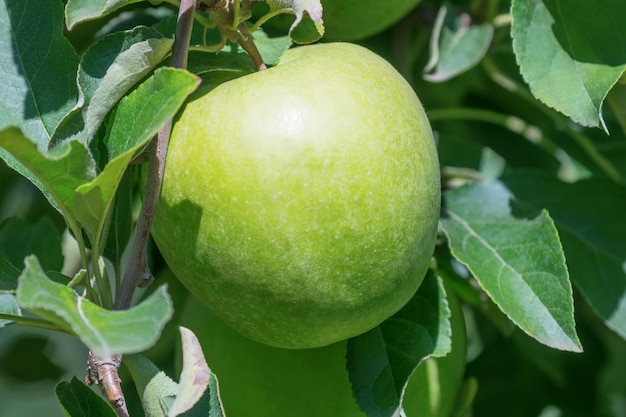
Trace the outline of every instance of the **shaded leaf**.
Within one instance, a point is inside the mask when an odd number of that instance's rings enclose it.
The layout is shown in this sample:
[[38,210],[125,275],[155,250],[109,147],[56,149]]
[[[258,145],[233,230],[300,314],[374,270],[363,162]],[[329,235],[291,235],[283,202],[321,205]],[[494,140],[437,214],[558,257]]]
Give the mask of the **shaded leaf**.
[[69,30],[73,29],[78,24],[90,20],[105,16],[129,4],[140,2],[141,0],[68,0],[65,11],[66,21]]
[[451,350],[451,341],[450,312],[442,282],[439,278],[429,273],[413,298],[397,313],[374,329],[349,340],[347,351],[347,368],[354,396],[361,409],[370,417],[387,416],[397,416],[401,409],[402,399],[410,376],[421,361],[428,358],[445,356]]
[[121,266],[121,260],[122,256],[131,236],[132,224],[132,201],[133,197],[132,180],[132,170],[127,170],[119,184],[113,204],[111,216],[107,233],[107,238],[104,249],[103,255],[115,265]]
[[14,291],[17,285],[17,280],[20,274],[20,270],[14,265],[6,259],[0,255],[0,293],[5,292],[9,292]]
[[96,41],[84,54],[79,65],[77,81],[81,99],[78,107],[66,116],[51,141],[57,145],[71,138],[78,140],[84,143],[90,143],[107,114],[128,91],[158,65],[170,53],[173,40],[164,37],[154,28],[138,27],[132,30],[114,33]]
[[117,415],[109,403],[82,382],[74,376],[69,382],[65,381],[58,384],[55,389],[55,394],[61,406],[64,413],[67,417],[117,417]]
[[161,330],[172,314],[171,302],[164,286],[138,305],[126,311],[113,311],[102,308],[80,296],[71,288],[51,281],[46,275],[35,257],[29,255],[24,262],[26,266],[19,279],[17,291],[17,301],[21,307],[33,312],[67,330],[76,334],[81,340],[96,356],[105,357],[115,354],[134,353],[149,348],[158,340]]
[[562,112],[576,122],[584,126],[596,127],[604,124],[602,117],[602,106],[604,99],[626,69],[626,27],[621,22],[626,21],[626,8],[621,0],[607,0],[600,2],[590,2],[583,0],[560,1],[556,0],[513,0],[512,5],[512,28],[513,46],[522,75],[529,85],[533,95],[550,107]]
[[95,176],[95,163],[86,147],[77,141],[72,141],[63,146],[44,154],[40,152],[35,143],[30,140],[17,128],[8,128],[0,132],[0,147],[8,152],[25,167],[29,170],[36,186],[43,192],[53,206],[63,213],[67,221],[74,219],[74,205],[73,196],[74,192],[79,186],[92,180]]
[[182,105],[189,94],[196,89],[198,83],[196,77],[186,71],[172,68],[164,68],[157,71],[128,96],[121,100],[110,121],[110,128],[105,140],[111,160],[94,180],[77,188],[74,198],[76,217],[98,242],[103,230],[118,186],[126,169],[133,158],[145,147],[167,120],[172,118]]
[[554,178],[545,175],[526,172],[504,176],[503,181],[519,203],[534,212],[545,209],[549,211],[559,231],[572,280],[592,308],[604,321],[607,326],[626,339],[626,246],[626,223],[623,218],[626,211],[626,187],[604,179],[590,179],[571,184],[561,182]]
[[489,182],[470,185],[448,191],[444,194],[446,211],[441,224],[448,238],[452,254],[469,269],[489,296],[515,324],[538,341],[554,348],[578,352],[582,349],[575,330],[572,293],[564,256],[556,229],[547,212],[542,211],[535,219],[515,218],[510,207],[512,195],[501,182]]
[[438,13],[432,33],[430,48],[430,58],[424,70],[424,79],[433,82],[442,82],[454,77],[459,74],[470,69],[480,62],[488,50],[493,37],[493,26],[489,24],[476,25],[471,23],[471,17],[467,14],[457,14],[452,5],[446,2],[441,7]]
[[21,218],[14,217],[6,220],[0,225],[0,257],[3,257],[15,267],[19,270],[22,268],[24,259],[27,256],[33,254],[37,256],[42,266],[46,270],[61,270],[63,266],[63,256],[61,246],[61,238],[59,233],[51,220],[47,217],[42,217],[33,224]]

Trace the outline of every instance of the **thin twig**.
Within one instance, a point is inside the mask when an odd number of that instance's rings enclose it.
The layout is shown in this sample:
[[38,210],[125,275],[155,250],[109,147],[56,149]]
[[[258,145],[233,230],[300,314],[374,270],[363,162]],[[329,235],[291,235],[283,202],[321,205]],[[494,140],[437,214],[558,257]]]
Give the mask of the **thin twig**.
[[[114,305],[114,309],[121,310],[129,308],[136,287],[146,285],[153,280],[147,262],[147,247],[153,218],[161,188],[167,150],[173,120],[169,120],[158,133],[156,142],[151,143],[149,166],[148,183],[141,210],[137,223],[133,245],[131,249],[130,261],[128,266]],[[181,0],[177,28],[172,54],[171,65],[177,68],[187,68],[187,55],[196,4],[195,0]]]
[[[147,247],[153,218],[162,184],[166,155],[173,120],[169,120],[158,133],[156,140],[150,146],[150,152],[148,182],[132,245],[130,261],[125,272],[124,278],[118,292],[113,308],[117,310],[129,309],[136,287],[148,284],[152,278],[147,262]],[[90,352],[88,363],[88,374],[85,381],[88,385],[97,384],[102,386],[103,393],[114,408],[119,417],[129,417],[118,371],[122,359],[120,355],[113,355],[103,358],[97,357]],[[180,6],[174,45],[172,53],[172,66],[178,68],[187,68],[187,56],[196,4],[196,0],[182,0]]]
[[84,381],[86,385],[101,385],[104,392],[109,402],[119,417],[127,417],[129,416],[124,395],[121,386],[121,381],[118,374],[118,369],[121,363],[121,355],[112,355],[104,359],[96,357],[92,352],[89,352],[88,366],[87,367],[88,373]]

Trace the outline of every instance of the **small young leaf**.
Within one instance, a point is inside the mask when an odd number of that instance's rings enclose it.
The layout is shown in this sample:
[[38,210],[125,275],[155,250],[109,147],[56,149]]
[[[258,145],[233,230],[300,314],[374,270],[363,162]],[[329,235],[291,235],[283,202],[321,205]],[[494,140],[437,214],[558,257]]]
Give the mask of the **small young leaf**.
[[[185,413],[193,408],[202,398],[209,388],[209,383],[213,377],[204,357],[202,348],[197,338],[192,331],[183,327],[179,327],[182,341],[183,367],[180,377],[180,381],[176,398],[169,411],[168,417],[174,417]],[[208,392],[210,398],[204,398],[205,404],[198,404],[199,408],[205,408],[210,410],[211,397],[217,397],[219,405],[219,391]],[[200,415],[215,415],[206,413],[193,413]]]
[[173,40],[166,38],[153,28],[139,27],[132,30],[114,33],[99,40],[90,47],[82,57],[78,71],[78,85],[81,96],[81,102],[77,109],[66,116],[52,138],[52,144],[57,145],[71,138],[76,139],[84,143],[90,143],[107,114],[128,91],[151,71],[170,53]]
[[[76,104],[78,97],[75,78],[78,65],[78,58],[67,39],[63,35],[63,8],[60,0],[3,0],[0,4],[0,68],[2,68],[2,81],[0,85],[0,129],[11,125],[18,127],[37,144],[38,149],[45,150],[56,127],[68,111]],[[12,164],[13,160],[8,164],[23,174],[23,170]],[[0,149],[0,156],[6,160],[6,153]]]
[[67,417],[117,417],[116,413],[110,405],[100,396],[74,376],[69,383],[65,381],[58,384],[55,389],[55,394],[61,406],[64,413]]
[[74,198],[74,204],[77,218],[98,242],[102,232],[118,186],[125,171],[132,159],[145,147],[167,120],[173,117],[190,93],[194,91],[198,83],[196,77],[185,71],[172,68],[164,68],[157,71],[128,96],[120,101],[110,122],[110,129],[105,140],[111,160],[94,180],[77,188]]
[[556,2],[552,0],[513,0],[512,5],[512,26],[513,48],[523,77],[529,85],[533,95],[550,107],[554,108],[584,126],[596,127],[604,124],[602,117],[602,104],[607,94],[626,70],[626,27],[616,22],[626,21],[626,8],[621,0],[607,0],[592,3],[585,0],[572,0],[564,2]]
[[151,361],[141,354],[124,355],[123,362],[129,371],[136,386],[146,417],[167,417],[169,408],[178,391],[178,384],[157,368]]
[[472,25],[468,14],[456,14],[452,5],[446,2],[441,7],[438,13],[433,30],[430,47],[430,59],[424,70],[424,79],[433,82],[442,82],[452,78],[472,68],[484,57],[491,43],[493,36],[493,26],[490,24]]
[[511,320],[531,336],[543,343],[554,348],[578,352],[582,349],[575,330],[572,291],[558,234],[552,220],[545,210],[533,220],[514,217],[510,206],[512,195],[500,181],[475,184],[447,191],[444,196],[446,204],[445,217],[441,219],[441,224],[448,238],[452,254],[471,271],[482,287],[492,299]]
[[105,16],[129,4],[140,2],[141,0],[69,0],[66,6],[65,13],[67,25],[69,30],[78,24],[83,22]]
[[42,266],[46,270],[53,270],[60,271],[63,266],[63,256],[61,246],[61,238],[59,233],[56,228],[48,217],[41,217],[38,221],[33,224],[21,218],[14,217],[6,220],[0,225],[0,257],[3,257],[15,267],[20,269],[23,265],[23,261],[26,256],[33,254],[37,256]]
[[43,271],[35,256],[30,256],[25,259],[26,266],[19,279],[17,291],[17,301],[21,307],[33,312],[67,330],[76,334],[81,340],[96,356],[103,357],[118,354],[139,352],[150,347],[157,341],[163,326],[172,316],[172,306],[165,287],[161,288],[137,306],[125,311],[112,311],[101,308],[80,296],[71,288],[51,281]]
[[219,394],[219,388],[216,376],[209,369],[197,338],[190,330],[180,327],[183,350],[183,368],[180,378],[180,384],[176,383],[156,367],[152,362],[142,355],[138,354],[125,356],[124,362],[133,377],[147,417],[174,417],[181,415],[188,417],[223,417],[223,411]]
[[299,44],[305,44],[314,42],[320,39],[324,33],[324,28],[322,18],[322,6],[320,0],[253,0],[266,2],[269,7],[268,17],[280,13],[287,13],[294,14],[296,18],[289,30],[289,34],[293,41]]
[[[6,294],[0,293],[0,314],[4,314],[16,316],[21,316],[21,312],[14,295],[12,294]],[[0,329],[13,321],[8,320],[0,319]]]
[[45,154],[40,152],[35,143],[30,140],[18,128],[8,128],[0,132],[0,148],[4,148],[9,154],[29,171],[33,182],[44,194],[52,205],[64,214],[67,222],[75,218],[73,195],[78,186],[89,182],[95,177],[95,163],[88,149],[81,143],[72,141]]
[[405,390],[410,376],[421,361],[430,357],[443,357],[450,351],[451,345],[450,313],[443,284],[439,278],[429,273],[413,298],[397,313],[374,329],[348,341],[347,356],[347,367],[354,395],[360,408],[370,417],[390,417],[399,415]]
[[572,184],[563,183],[552,177],[525,172],[504,176],[503,181],[518,201],[526,207],[536,212],[542,209],[547,209],[553,218],[560,235],[572,280],[594,311],[604,320],[606,325],[626,340],[626,260],[626,223],[623,218],[626,211],[626,187],[604,179],[591,179]]

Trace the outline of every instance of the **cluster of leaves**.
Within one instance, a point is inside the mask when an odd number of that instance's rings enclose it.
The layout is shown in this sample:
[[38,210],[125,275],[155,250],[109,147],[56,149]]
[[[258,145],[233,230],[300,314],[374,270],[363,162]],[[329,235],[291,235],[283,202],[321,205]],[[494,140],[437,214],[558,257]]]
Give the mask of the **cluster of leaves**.
[[[375,329],[348,341],[347,366],[357,403],[368,416],[401,415],[406,386],[415,368],[430,357],[444,357],[452,348],[450,314],[447,298],[454,296],[465,301],[467,321],[481,330],[467,329],[474,358],[487,342],[484,322],[514,340],[543,371],[559,382],[565,378],[563,368],[550,363],[554,350],[540,348],[517,329],[546,346],[575,353],[587,348],[581,329],[591,343],[617,335],[616,347],[626,339],[626,221],[626,84],[622,82],[626,65],[625,8],[616,0],[591,5],[584,1],[515,0],[460,2],[464,5],[426,1],[393,28],[360,42],[391,60],[414,86],[426,108],[438,140],[445,189],[439,240],[432,272],[408,306]],[[207,16],[199,15],[192,33],[188,72],[167,67],[176,26],[176,8],[133,0],[68,0],[64,7],[61,1],[5,0],[0,1],[0,61],[4,80],[0,89],[0,158],[34,184],[59,214],[78,246],[79,268],[65,268],[59,227],[44,216],[34,224],[13,217],[0,225],[0,327],[12,322],[61,330],[74,335],[99,356],[123,354],[147,415],[180,415],[193,405],[205,390],[187,388],[198,375],[205,375],[209,369],[192,369],[199,346],[185,341],[185,364],[177,385],[139,354],[155,344],[175,312],[166,288],[161,286],[128,311],[110,311],[120,281],[136,207],[141,166],[134,163],[166,121],[172,118],[198,86],[198,77],[211,84],[255,71],[254,62],[239,46],[224,39],[222,31],[208,27]],[[297,18],[283,35],[271,38],[259,29],[252,34],[265,63],[272,65],[293,42],[311,42],[323,35],[319,1],[269,0],[252,30],[278,13],[293,13]],[[75,378],[58,385],[56,393],[67,415],[82,416],[86,407],[97,407],[100,415],[114,415],[112,408]],[[214,377],[196,413],[221,416]],[[469,379],[458,399],[457,415],[464,415],[476,393],[476,381]]]

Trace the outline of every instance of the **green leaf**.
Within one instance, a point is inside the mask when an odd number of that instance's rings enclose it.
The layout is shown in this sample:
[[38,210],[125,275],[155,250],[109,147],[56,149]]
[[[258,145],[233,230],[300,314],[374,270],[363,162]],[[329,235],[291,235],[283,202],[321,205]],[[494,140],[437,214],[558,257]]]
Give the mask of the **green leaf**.
[[140,2],[144,0],[68,0],[65,10],[65,14],[68,30],[72,30],[77,24],[90,20],[105,16],[129,4]]
[[180,415],[188,417],[220,417],[224,415],[221,403],[217,378],[211,372],[207,364],[198,340],[191,330],[180,327],[182,341],[183,367],[180,378],[180,384],[176,383],[162,372],[149,360],[144,356],[139,354],[126,356],[124,362],[133,377],[147,417],[174,417]]
[[324,28],[322,18],[322,6],[320,0],[252,0],[255,1],[264,1],[269,6],[269,10],[268,14],[260,19],[258,25],[275,15],[281,13],[288,13],[297,16],[289,30],[289,35],[293,41],[299,44],[305,44],[314,42],[320,39],[324,33]]
[[432,33],[430,48],[430,58],[424,70],[424,79],[433,82],[442,82],[450,79],[470,69],[480,62],[487,52],[493,37],[493,26],[490,24],[472,25],[468,14],[457,14],[453,6],[446,2],[441,7],[438,13]]
[[3,0],[0,4],[0,66],[2,70],[2,82],[0,86],[0,129],[11,125],[19,127],[43,150],[47,148],[50,137],[60,121],[72,108],[77,102],[78,94],[75,81],[78,58],[70,44],[63,36],[63,12],[61,0],[51,0],[43,2],[36,0]]
[[117,417],[117,415],[111,406],[100,396],[74,376],[69,383],[65,381],[58,384],[55,389],[55,394],[61,406],[64,413],[67,417]]
[[445,356],[451,348],[450,312],[442,282],[439,278],[429,273],[413,298],[397,313],[374,329],[348,341],[347,356],[347,368],[354,396],[361,409],[370,417],[397,416],[401,407],[402,399],[410,376],[420,363],[427,358]]
[[109,123],[110,127],[105,142],[112,160],[122,155],[135,153],[149,141],[166,121],[174,116],[185,100],[198,86],[199,80],[192,74],[185,70],[166,67],[158,70],[132,93],[121,101],[117,107]]
[[63,213],[67,221],[74,219],[74,202],[73,196],[74,192],[79,186],[89,182],[95,177],[95,163],[88,150],[83,144],[76,141],[72,141],[45,154],[40,152],[35,143],[30,140],[17,128],[8,128],[0,132],[0,148],[4,148],[8,152],[30,172],[35,184],[44,194],[53,206]]
[[474,184],[447,191],[444,195],[446,211],[441,224],[448,238],[452,254],[469,269],[489,296],[514,323],[527,333],[542,343],[558,349],[578,352],[582,349],[575,330],[572,291],[564,256],[556,229],[547,212],[543,211],[534,220],[514,217],[511,206],[512,195],[500,181]]
[[113,265],[117,265],[121,268],[122,264],[121,259],[131,236],[132,224],[133,179],[133,170],[127,170],[118,186],[112,209],[103,255],[113,263]]
[[623,134],[626,135],[626,79],[622,82],[618,82],[611,91],[607,97],[607,100],[612,109],[614,114],[618,121],[622,130]]
[[572,280],[592,308],[604,321],[607,326],[626,339],[626,246],[626,223],[623,218],[626,211],[626,187],[604,179],[590,179],[571,184],[564,183],[545,175],[525,172],[504,177],[503,181],[522,205],[534,211],[548,209],[559,231]]
[[3,257],[15,267],[21,269],[25,257],[32,254],[37,256],[42,266],[46,270],[55,270],[60,271],[63,266],[63,259],[60,234],[52,222],[48,217],[42,217],[33,224],[21,218],[14,217],[6,220],[0,225],[0,257]]
[[169,414],[167,412],[178,390],[178,384],[157,368],[151,361],[141,354],[124,355],[123,363],[129,371],[135,384],[138,393],[141,400],[146,417],[165,417]]
[[127,167],[135,156],[142,151],[163,125],[174,116],[185,100],[196,88],[198,84],[197,78],[186,71],[172,68],[162,68],[157,71],[128,96],[121,100],[110,121],[108,134],[105,140],[111,160],[94,180],[77,188],[74,198],[76,216],[98,243],[109,214],[117,188]]
[[[0,130],[10,126],[18,127],[33,140],[39,150],[46,150],[55,129],[62,119],[76,104],[78,97],[75,81],[78,58],[70,44],[63,36],[63,8],[60,0],[53,0],[42,2],[38,0],[2,0],[0,4],[0,68],[2,68],[2,81],[0,85]],[[4,149],[0,149],[0,156],[8,165],[37,184],[36,179],[23,165]]]
[[176,398],[170,409],[168,415],[177,416],[184,413],[192,408],[200,399],[208,387],[211,376],[210,370],[203,355],[202,348],[197,338],[192,331],[183,327],[179,328],[181,334],[183,355],[183,366]]
[[14,291],[17,285],[17,279],[20,274],[20,270],[14,265],[6,259],[0,255],[0,293],[5,292],[10,292]]
[[77,81],[81,97],[81,101],[77,109],[66,116],[51,141],[56,145],[72,138],[85,143],[90,143],[108,113],[129,90],[165,59],[171,50],[173,40],[164,37],[154,28],[138,27],[133,30],[113,33],[100,39],[89,48],[82,57],[78,71]]
[[620,23],[626,21],[626,8],[621,0],[605,0],[601,2],[591,2],[584,0],[561,1],[557,0],[512,0],[512,28],[513,46],[522,75],[529,85],[533,95],[550,107],[561,112],[583,126],[597,127],[604,124],[602,117],[602,106],[604,99],[626,69],[626,26]]
[[[21,316],[21,312],[14,295],[12,294],[6,294],[0,293],[0,314],[5,314],[15,316]],[[0,319],[0,328],[1,328],[13,322],[9,320]]]
[[112,311],[104,309],[79,296],[73,289],[49,280],[34,256],[28,256],[25,261],[26,267],[19,279],[17,291],[17,301],[21,307],[35,313],[68,331],[75,333],[88,348],[98,357],[106,357],[112,355],[139,352],[151,347],[158,339],[165,324],[172,316],[172,305],[164,285],[140,304],[128,310],[122,311]]

